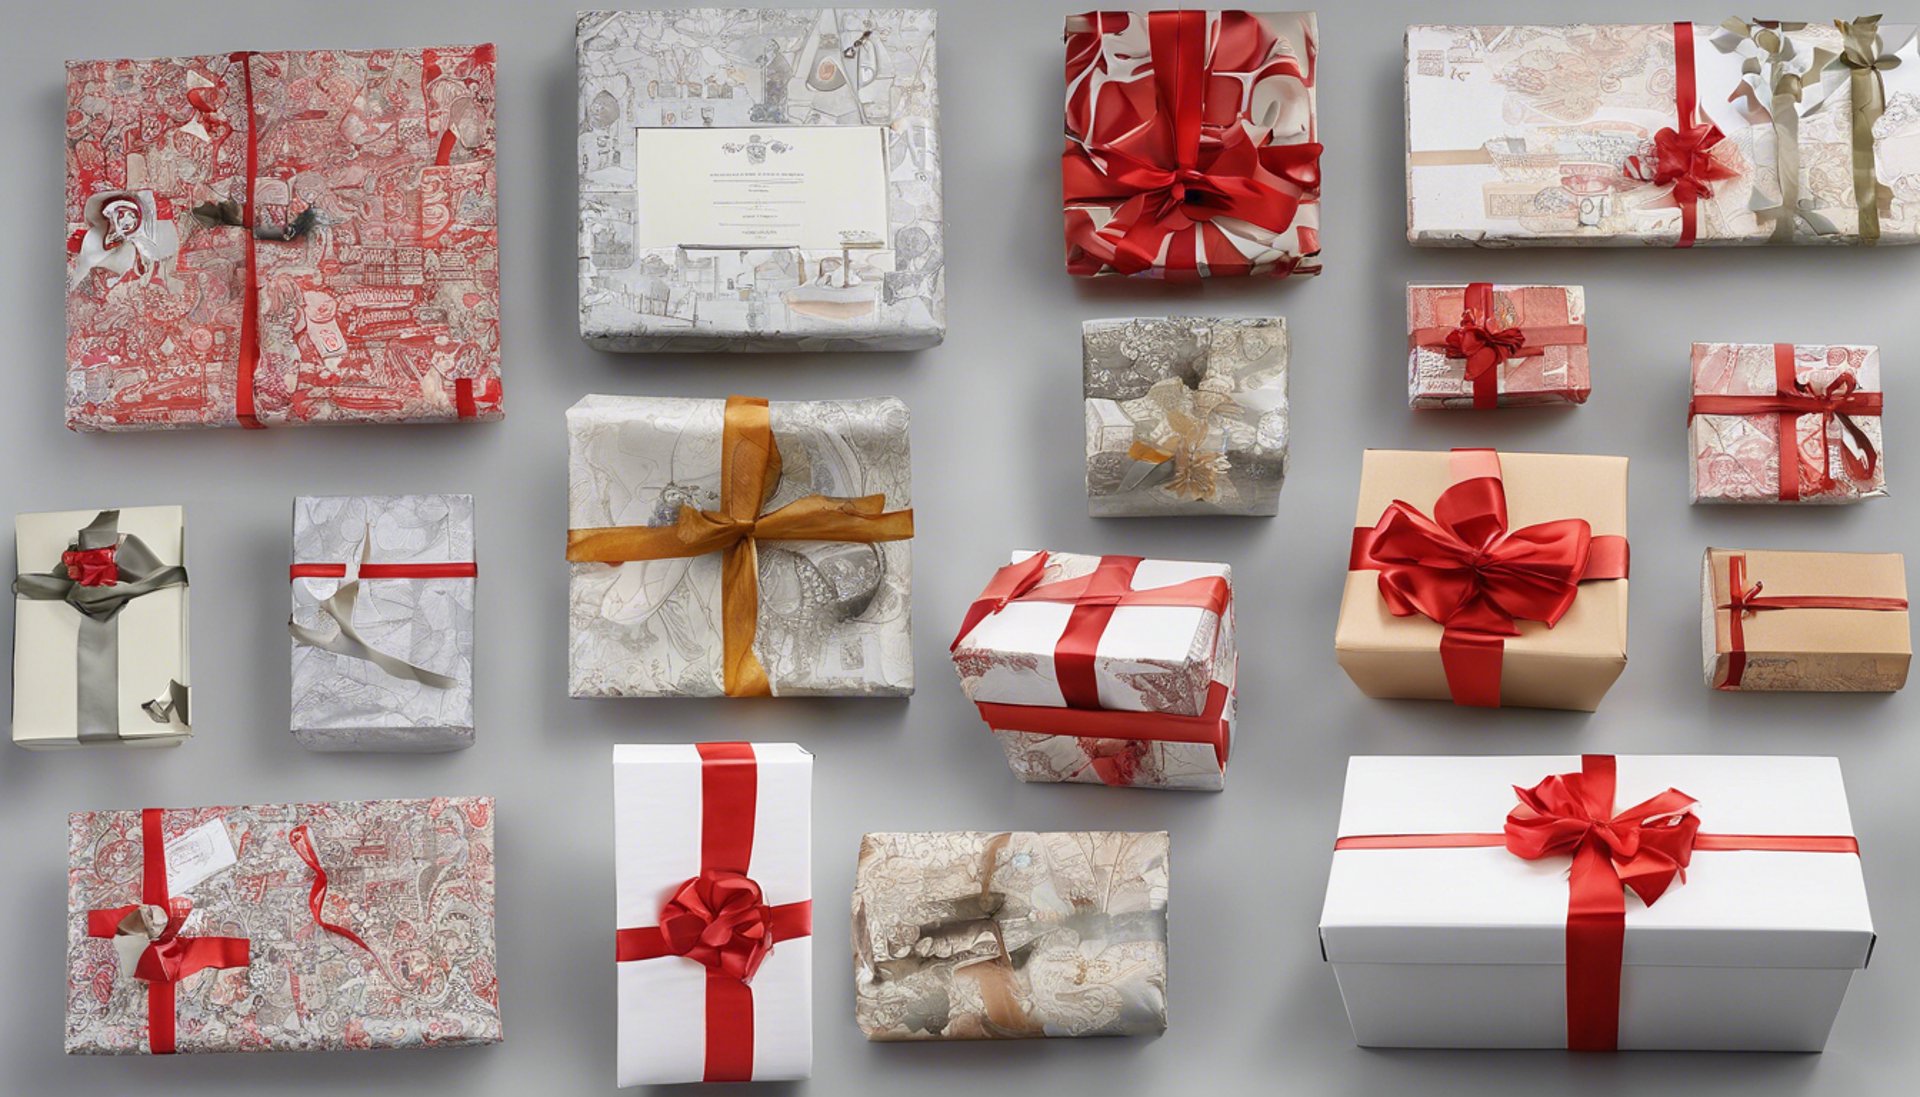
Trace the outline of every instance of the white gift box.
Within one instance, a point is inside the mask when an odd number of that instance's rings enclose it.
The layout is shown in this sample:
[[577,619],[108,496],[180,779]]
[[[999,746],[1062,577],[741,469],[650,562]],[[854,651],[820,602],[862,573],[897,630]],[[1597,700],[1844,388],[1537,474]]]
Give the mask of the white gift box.
[[[703,865],[703,755],[696,745],[616,745],[613,755],[617,926],[622,929],[657,926],[668,899],[709,866]],[[697,1082],[707,1078],[708,968],[684,956],[667,955],[617,963],[617,1079],[620,1086]],[[753,782],[751,858],[743,873],[758,884],[768,907],[811,902],[811,754],[795,744],[752,744]],[[779,939],[750,979],[752,1081],[808,1078],[811,1071],[811,935]]]
[[[1339,830],[1320,927],[1323,952],[1337,976],[1357,1041],[1362,1046],[1548,1048],[1567,1046],[1568,856],[1525,860],[1504,848],[1502,830],[1519,788],[1583,769],[1580,756],[1535,757],[1358,757],[1351,759]],[[1694,798],[1701,829],[1689,868],[1650,906],[1626,892],[1618,1022],[1619,1049],[1821,1051],[1853,973],[1865,966],[1875,941],[1858,854],[1852,851],[1755,849],[1770,837],[1823,838],[1850,848],[1852,826],[1838,762],[1830,757],[1619,756],[1615,813],[1672,788]],[[1433,835],[1489,838],[1480,845],[1411,848]],[[1714,849],[1708,836],[1724,836],[1733,849]],[[1372,836],[1389,849],[1354,841]]]
[[[150,591],[130,600],[105,624],[90,622],[66,601],[15,595],[13,740],[28,748],[65,748],[85,745],[172,746],[190,735],[185,702],[189,683],[188,587],[184,583]],[[23,514],[16,516],[16,573],[22,575],[64,572],[63,554],[75,544],[76,535],[103,512],[88,510]],[[82,659],[79,654],[83,625],[110,633],[117,680],[93,687],[112,693],[118,726],[105,736],[81,727]],[[115,523],[123,553],[127,538],[138,538],[163,568],[185,564],[184,509],[178,506],[121,508]]]

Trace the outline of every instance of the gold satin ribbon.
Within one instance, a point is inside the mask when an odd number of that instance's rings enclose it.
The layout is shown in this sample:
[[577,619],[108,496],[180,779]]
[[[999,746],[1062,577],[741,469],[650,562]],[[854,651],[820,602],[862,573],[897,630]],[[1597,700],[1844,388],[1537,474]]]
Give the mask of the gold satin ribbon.
[[910,539],[913,535],[912,510],[887,511],[883,494],[851,498],[810,495],[763,514],[762,507],[780,478],[781,460],[772,430],[767,400],[733,395],[726,400],[722,439],[722,463],[719,511],[705,511],[683,505],[674,526],[622,526],[568,530],[567,559],[571,562],[622,563],[722,553],[723,689],[727,696],[771,696],[770,680],[753,651],[759,606],[756,542],[760,540],[875,543]]
[[1858,234],[1863,244],[1876,244],[1880,235],[1880,191],[1875,169],[1873,127],[1885,111],[1885,89],[1881,73],[1900,65],[1900,57],[1881,54],[1879,46],[1879,14],[1850,21],[1835,20],[1836,26],[1846,41],[1838,61],[1850,70],[1850,95],[1853,181],[1859,221]]

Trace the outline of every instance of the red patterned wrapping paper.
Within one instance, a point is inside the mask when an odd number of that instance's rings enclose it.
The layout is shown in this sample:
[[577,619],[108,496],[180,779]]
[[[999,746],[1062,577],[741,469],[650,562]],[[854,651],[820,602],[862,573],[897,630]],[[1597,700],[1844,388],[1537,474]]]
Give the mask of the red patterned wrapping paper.
[[297,51],[69,62],[67,106],[67,420],[77,431],[493,419],[501,415],[498,270],[494,158],[494,49],[485,45],[420,49]]
[[[1846,504],[1886,494],[1882,417],[1878,409],[1882,390],[1878,347],[1834,344],[1694,343],[1692,349],[1692,404],[1689,420],[1692,502]],[[1791,373],[1784,402],[1795,406],[1791,419],[1764,407],[1767,402],[1782,402],[1783,378]],[[1752,413],[1728,414],[1718,411],[1729,396],[1756,408]],[[1783,426],[1797,442],[1794,453],[1782,453]],[[1790,471],[1782,490],[1783,457]]]
[[[1491,315],[1473,319],[1493,332],[1513,332],[1525,342],[1525,353],[1502,357],[1493,367],[1494,406],[1509,407],[1584,403],[1592,391],[1586,342],[1584,288],[1576,285],[1494,284],[1490,286]],[[1470,359],[1448,345],[1442,332],[1460,330],[1467,322],[1469,284],[1408,285],[1409,406],[1418,409],[1452,409],[1476,407],[1475,384],[1469,373]]]

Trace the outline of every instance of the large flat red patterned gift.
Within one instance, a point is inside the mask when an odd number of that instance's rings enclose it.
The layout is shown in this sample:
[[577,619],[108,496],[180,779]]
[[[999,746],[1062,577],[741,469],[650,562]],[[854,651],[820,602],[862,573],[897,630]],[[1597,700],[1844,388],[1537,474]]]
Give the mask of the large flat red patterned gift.
[[501,415],[492,45],[417,49],[252,52],[154,59],[69,62],[67,115],[67,422],[77,431],[493,419]]

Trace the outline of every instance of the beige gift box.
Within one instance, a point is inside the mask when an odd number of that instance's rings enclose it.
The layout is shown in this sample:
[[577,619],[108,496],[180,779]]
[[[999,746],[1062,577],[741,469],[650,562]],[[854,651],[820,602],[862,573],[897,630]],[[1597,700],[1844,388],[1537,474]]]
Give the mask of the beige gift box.
[[[1708,549],[1703,559],[1701,586],[1705,683],[1720,690],[1855,692],[1894,691],[1905,686],[1912,652],[1904,563],[1902,554]],[[1882,599],[1881,607],[1796,605],[1798,599]],[[1732,593],[1736,567],[1745,596],[1758,601],[1736,621]],[[1733,631],[1738,624],[1740,655],[1736,658]]]

